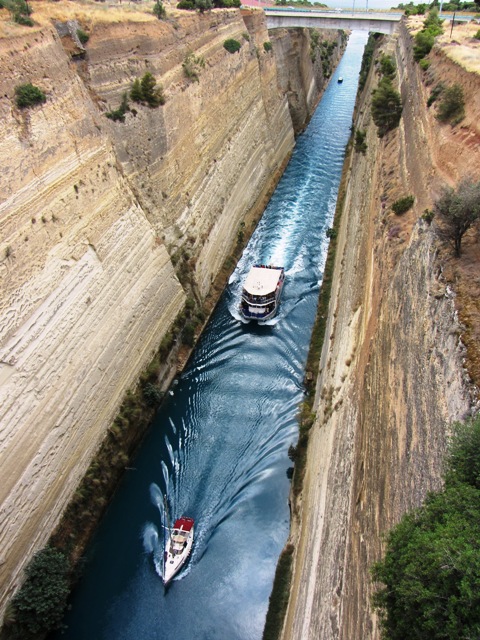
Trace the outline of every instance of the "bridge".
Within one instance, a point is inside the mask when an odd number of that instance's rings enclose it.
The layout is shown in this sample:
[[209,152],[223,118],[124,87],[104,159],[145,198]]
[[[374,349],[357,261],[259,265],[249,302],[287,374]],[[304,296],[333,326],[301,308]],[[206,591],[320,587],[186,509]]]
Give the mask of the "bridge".
[[293,27],[357,30],[387,34],[391,34],[395,31],[403,13],[390,13],[357,11],[325,10],[324,11],[283,7],[269,7],[264,9],[268,29]]

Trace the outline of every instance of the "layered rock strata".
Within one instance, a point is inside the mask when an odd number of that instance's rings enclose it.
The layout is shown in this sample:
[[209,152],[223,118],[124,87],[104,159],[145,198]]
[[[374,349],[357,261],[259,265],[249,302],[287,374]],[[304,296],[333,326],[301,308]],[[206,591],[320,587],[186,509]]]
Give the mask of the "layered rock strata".
[[[336,259],[331,304],[317,390],[317,419],[312,431],[304,489],[300,502],[301,520],[293,526],[292,539],[296,546],[292,591],[283,638],[359,639],[379,638],[378,622],[371,608],[369,567],[382,554],[382,536],[406,511],[420,505],[427,491],[440,487],[448,423],[468,416],[476,397],[463,366],[464,354],[453,294],[442,277],[438,241],[432,228],[420,218],[425,208],[431,206],[445,179],[451,184],[478,164],[478,111],[474,95],[478,96],[479,78],[456,67],[440,50],[434,51],[430,75],[444,69],[463,85],[467,99],[467,116],[461,130],[440,125],[426,106],[428,92],[421,69],[413,62],[411,36],[403,29],[398,37],[385,42],[384,51],[395,56],[404,109],[400,127],[380,141],[370,117],[369,99],[376,79],[373,71],[357,110],[356,127],[367,132],[366,156],[356,153],[350,163]],[[400,218],[389,209],[393,201],[407,193],[416,196],[414,209]]]
[[[184,305],[187,294],[177,276],[179,255],[183,256],[196,300],[201,303],[236,241],[239,227],[249,212],[259,209],[278,178],[295,144],[288,102],[277,82],[279,64],[306,65],[301,53],[284,62],[262,46],[269,38],[261,13],[226,10],[201,14],[180,13],[163,22],[143,13],[137,21],[131,12],[119,20],[101,8],[102,19],[89,16],[82,4],[80,22],[91,34],[84,51],[79,45],[70,2],[66,26],[43,23],[31,29],[13,25],[0,41],[0,155],[2,162],[0,198],[0,611],[22,579],[22,570],[34,552],[46,543],[113,419],[127,389],[133,385]],[[123,123],[106,119],[105,114],[120,107],[122,96],[148,70],[162,87],[167,102],[156,109],[131,103]],[[22,110],[15,106],[15,87],[31,82],[47,94],[46,103]],[[229,37],[241,42],[240,52],[231,55],[222,45]],[[196,80],[185,67],[193,54],[198,73]],[[319,95],[309,94],[308,104],[313,106]]]

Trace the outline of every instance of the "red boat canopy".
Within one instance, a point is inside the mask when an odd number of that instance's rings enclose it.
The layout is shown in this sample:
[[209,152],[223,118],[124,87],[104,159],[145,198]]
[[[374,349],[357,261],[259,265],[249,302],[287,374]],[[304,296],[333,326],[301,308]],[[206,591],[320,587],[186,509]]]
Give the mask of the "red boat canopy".
[[186,531],[190,531],[192,528],[194,524],[194,520],[191,518],[187,517],[183,517],[176,520],[173,528],[176,529]]

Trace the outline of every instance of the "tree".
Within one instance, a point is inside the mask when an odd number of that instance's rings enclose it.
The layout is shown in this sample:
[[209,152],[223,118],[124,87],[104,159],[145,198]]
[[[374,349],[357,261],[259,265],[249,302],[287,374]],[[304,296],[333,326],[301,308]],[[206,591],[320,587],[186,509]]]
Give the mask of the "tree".
[[163,88],[161,85],[157,85],[155,77],[150,72],[146,72],[141,79],[135,79],[130,92],[130,97],[134,102],[141,103],[147,103],[147,105],[153,108],[165,104],[165,97],[163,93]]
[[164,6],[161,0],[156,0],[156,2],[153,9],[153,13],[158,19],[162,19],[166,17],[166,11]]
[[453,244],[455,257],[460,257],[462,238],[480,216],[480,182],[475,183],[465,178],[458,186],[457,190],[448,187],[444,189],[443,193],[434,206],[434,211],[438,216],[442,222],[441,234],[444,239]]
[[464,105],[465,107],[463,89],[460,85],[456,84],[444,90],[438,109],[437,118],[440,122],[450,122],[452,126],[459,123],[465,117]]
[[133,83],[130,93],[130,98],[135,102],[139,103],[143,101],[143,97],[142,90],[139,78],[136,78]]
[[146,72],[141,80],[141,86],[143,99],[149,106],[154,107],[158,106],[165,103],[165,99],[163,95],[162,87],[156,87],[156,79],[150,72]]
[[203,13],[208,10],[212,9],[213,5],[212,0],[195,0],[195,7],[201,12],[199,13]]
[[373,598],[374,608],[379,612],[385,640],[404,640],[408,638],[427,638],[431,640],[451,640],[455,638],[478,638],[480,631],[480,602],[478,598],[480,584],[480,491],[468,485],[458,484],[428,497],[422,508],[404,516],[401,521],[389,534],[387,540],[387,549],[384,559],[372,567],[372,579],[385,585],[377,590]]
[[16,103],[19,108],[23,108],[32,106],[46,102],[46,97],[44,93],[37,87],[28,82],[27,84],[17,86],[15,90],[16,99]]
[[69,565],[67,557],[60,551],[51,547],[47,547],[35,555],[26,570],[26,579],[22,587],[12,600],[12,604],[14,624],[10,636],[22,640],[27,640],[60,628],[69,592]]
[[468,484],[480,490],[480,418],[478,415],[476,418],[468,420],[464,423],[455,423],[452,428],[452,434],[450,440],[449,450],[446,467],[446,484],[451,485],[458,483]]
[[227,51],[231,53],[235,53],[241,49],[241,43],[234,39],[230,38],[226,40],[225,40],[223,44],[223,46]]
[[408,638],[424,638],[430,640],[465,640],[480,636],[480,600],[478,596],[480,584],[480,414],[465,423],[454,425],[447,460],[444,490],[428,495],[423,506],[405,516],[388,534],[384,558],[373,566],[371,571],[373,580],[379,583],[373,597],[373,606],[379,612],[385,640],[404,640]]
[[378,136],[383,137],[389,131],[398,126],[403,109],[400,95],[393,87],[389,78],[382,78],[377,88],[372,93],[371,111],[374,122],[378,128]]

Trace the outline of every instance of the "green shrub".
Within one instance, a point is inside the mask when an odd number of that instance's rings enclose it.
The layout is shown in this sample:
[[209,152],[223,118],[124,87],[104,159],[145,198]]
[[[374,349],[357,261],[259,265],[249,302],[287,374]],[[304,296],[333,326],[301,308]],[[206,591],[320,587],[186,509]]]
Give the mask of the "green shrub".
[[178,10],[179,9],[188,10],[195,10],[195,4],[193,0],[181,0],[177,5]]
[[195,8],[199,10],[201,14],[205,12],[205,11],[210,10],[213,6],[212,0],[195,0]]
[[388,132],[398,126],[403,109],[400,95],[393,87],[388,78],[383,78],[376,89],[372,93],[371,111],[374,122],[378,128],[378,136],[382,137]]
[[269,41],[267,41],[263,43],[263,45],[265,52],[270,52],[272,49],[272,43]]
[[458,124],[465,116],[465,106],[463,90],[460,85],[456,84],[444,90],[438,109],[437,118],[440,122],[446,123],[449,122],[452,126]]
[[269,600],[269,604],[263,634],[263,640],[275,640],[279,638],[288,604],[292,571],[294,547],[288,543],[282,552],[278,561],[271,593]]
[[25,26],[33,26],[34,24],[33,20],[29,17],[19,13],[18,13],[14,15],[14,21],[18,24]]
[[421,217],[422,219],[423,220],[429,224],[433,221],[435,215],[433,211],[428,209],[425,209],[424,212]]
[[116,121],[125,122],[125,116],[126,112],[130,111],[128,103],[128,94],[126,91],[123,95],[121,104],[119,108],[111,111],[105,114],[107,118],[112,119],[110,120]]
[[444,88],[445,88],[443,83],[439,83],[433,88],[429,97],[427,101],[427,107],[430,107],[438,98],[444,90]]
[[380,68],[381,74],[385,77],[392,79],[395,77],[396,71],[396,66],[393,57],[383,54],[380,59]]
[[480,573],[480,440],[480,415],[462,425],[454,425],[447,460],[444,488],[437,493],[429,494],[420,508],[404,515],[400,521],[387,535],[385,557],[373,566],[371,572],[373,580],[378,583],[373,598],[373,605],[380,617],[384,640],[397,640],[409,638],[424,638],[430,640],[445,640],[477,638],[480,627],[480,608],[478,598],[478,577]]
[[32,639],[61,627],[63,615],[66,607],[69,590],[69,561],[65,554],[51,547],[47,547],[35,555],[25,570],[26,580],[12,601],[15,623],[12,632],[12,637],[24,640]]
[[89,36],[86,32],[79,28],[78,30],[77,28],[77,35],[82,45],[84,45],[88,42],[89,38]]
[[241,43],[234,39],[231,38],[224,41],[223,46],[226,50],[232,54],[235,53],[241,49]]
[[199,82],[199,78],[201,70],[205,67],[205,61],[203,56],[197,56],[192,52],[188,53],[183,62],[182,65],[183,70],[186,77],[194,81]]
[[33,26],[33,22],[29,17],[32,12],[29,4],[24,0],[2,0],[2,6],[10,11],[13,20],[17,23],[26,26]]
[[425,58],[423,58],[419,60],[419,64],[422,70],[427,71],[430,66],[431,62]]
[[153,8],[152,12],[158,19],[162,19],[166,17],[166,11],[164,6],[161,0],[156,0],[156,2]]
[[326,237],[330,239],[335,239],[337,236],[337,231],[335,228],[331,227],[326,229]]
[[429,54],[434,44],[434,35],[427,31],[421,31],[416,34],[414,39],[415,43],[413,48],[414,52],[414,59],[418,62],[422,59]]
[[363,53],[362,61],[359,79],[359,90],[361,91],[365,85],[372,62],[377,40],[379,38],[379,34],[369,34],[368,40]]
[[474,39],[476,39],[480,40],[480,30],[478,30],[474,36],[473,35]]
[[165,104],[165,97],[163,91],[163,87],[160,85],[156,86],[156,79],[150,72],[146,72],[141,79],[136,78],[133,83],[130,92],[130,98],[135,102],[140,103],[144,103],[153,108]]
[[365,141],[366,137],[366,131],[359,130],[355,130],[355,143],[354,148],[356,152],[360,152],[364,154],[365,154],[367,149],[367,145]]
[[194,343],[195,327],[193,323],[189,322],[184,325],[181,337],[182,343],[190,347],[193,347]]
[[32,83],[28,83],[23,85],[17,86],[15,90],[16,98],[16,103],[19,108],[24,108],[32,106],[46,102],[46,97],[44,93],[37,87],[31,84]]
[[403,197],[396,201],[392,205],[392,209],[396,215],[401,215],[408,211],[413,205],[414,201],[414,197],[412,195]]

